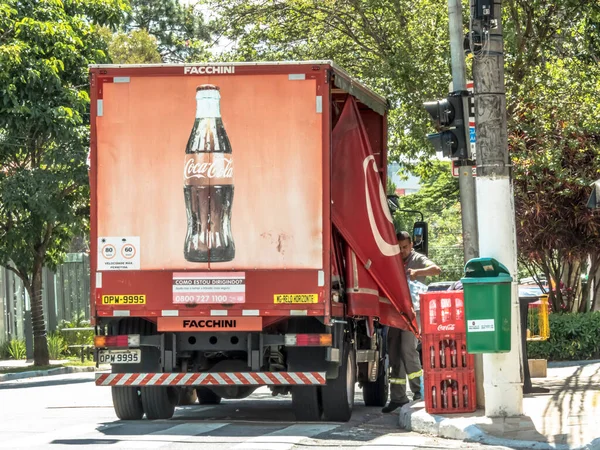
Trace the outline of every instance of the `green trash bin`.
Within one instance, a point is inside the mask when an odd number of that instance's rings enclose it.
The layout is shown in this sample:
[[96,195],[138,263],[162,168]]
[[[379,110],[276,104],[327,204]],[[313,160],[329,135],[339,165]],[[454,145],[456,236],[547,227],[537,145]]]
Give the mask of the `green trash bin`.
[[464,305],[466,329],[467,352],[472,353],[496,353],[509,352],[511,348],[511,290],[512,279],[507,268],[496,260],[492,258],[476,258],[468,261],[465,267],[465,277],[461,279],[464,291]]

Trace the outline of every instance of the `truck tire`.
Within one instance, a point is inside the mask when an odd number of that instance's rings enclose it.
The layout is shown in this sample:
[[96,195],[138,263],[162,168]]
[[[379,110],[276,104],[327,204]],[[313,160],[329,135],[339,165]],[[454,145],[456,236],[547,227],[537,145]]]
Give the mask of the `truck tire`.
[[187,406],[195,404],[198,399],[195,388],[184,387],[179,390],[178,406]]
[[351,418],[354,400],[356,373],[355,353],[350,343],[345,343],[343,353],[342,361],[337,378],[327,380],[327,384],[321,388],[323,409],[325,420],[339,422],[347,422]]
[[173,416],[178,397],[177,389],[171,387],[141,387],[141,398],[143,407],[148,420],[165,419],[169,419]]
[[204,387],[196,388],[196,392],[199,404],[204,405],[218,405],[221,401],[221,397],[213,392],[211,389]]
[[141,420],[144,414],[142,403],[139,390],[137,387],[111,387],[111,391],[113,404],[116,415],[121,420]]
[[291,390],[292,396],[292,405],[294,412],[297,421],[320,421],[322,416],[322,407],[320,387],[318,386],[293,386]]
[[382,407],[386,405],[389,393],[388,372],[386,366],[386,358],[379,360],[378,375],[375,382],[365,382],[363,385],[363,399],[366,406],[373,406]]

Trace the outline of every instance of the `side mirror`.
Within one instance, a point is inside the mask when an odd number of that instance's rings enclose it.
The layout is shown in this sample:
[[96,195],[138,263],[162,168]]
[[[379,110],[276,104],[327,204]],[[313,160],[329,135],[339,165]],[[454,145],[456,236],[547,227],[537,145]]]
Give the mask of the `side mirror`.
[[421,221],[419,222],[415,222],[413,226],[413,232],[412,236],[413,246],[414,250],[428,257],[428,223]]
[[399,198],[399,196],[395,194],[389,194],[391,195],[387,195],[387,202],[391,213],[393,214],[400,209]]

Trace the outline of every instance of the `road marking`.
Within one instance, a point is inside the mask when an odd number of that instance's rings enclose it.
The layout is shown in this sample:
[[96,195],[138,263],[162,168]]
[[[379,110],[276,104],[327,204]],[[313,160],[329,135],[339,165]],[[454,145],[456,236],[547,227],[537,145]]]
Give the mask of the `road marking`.
[[184,423],[162,430],[149,433],[151,435],[181,435],[192,436],[210,432],[223,427],[229,425],[229,423]]
[[291,450],[297,444],[306,439],[339,427],[341,425],[325,424],[297,424],[261,436],[255,437],[232,447],[232,450],[249,450],[253,449],[262,450]]
[[403,433],[390,433],[370,441],[368,445],[361,446],[359,450],[412,450],[424,447],[424,440],[428,438],[425,436],[408,436]]

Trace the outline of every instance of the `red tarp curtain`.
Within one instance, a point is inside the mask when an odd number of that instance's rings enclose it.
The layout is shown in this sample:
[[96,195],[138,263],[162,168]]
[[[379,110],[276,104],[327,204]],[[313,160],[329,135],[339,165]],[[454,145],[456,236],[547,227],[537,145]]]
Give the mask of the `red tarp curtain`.
[[334,224],[376,283],[382,293],[403,316],[406,322],[403,328],[410,329],[418,335],[417,324],[393,223],[387,203],[387,198],[360,114],[356,102],[350,95],[333,131],[332,142],[333,149],[332,164],[332,215]]

